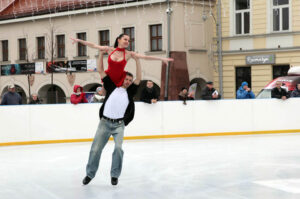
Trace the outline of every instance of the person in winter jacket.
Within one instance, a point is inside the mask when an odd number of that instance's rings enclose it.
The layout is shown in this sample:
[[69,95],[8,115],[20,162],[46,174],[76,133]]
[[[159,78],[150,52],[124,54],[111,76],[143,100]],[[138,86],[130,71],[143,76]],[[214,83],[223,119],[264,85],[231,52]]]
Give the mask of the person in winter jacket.
[[98,86],[100,87],[97,87],[96,92],[93,97],[92,100],[93,103],[102,102],[104,101],[105,97],[105,91],[103,87],[102,86]]
[[146,88],[143,89],[141,95],[140,100],[146,103],[152,104],[150,103],[156,103],[158,100],[158,95],[153,86],[153,81],[149,80],[147,82]]
[[15,86],[16,85],[12,84],[8,86],[8,92],[5,93],[2,98],[1,105],[18,105],[22,104],[22,99],[20,95],[16,92],[15,91]]
[[296,86],[295,90],[293,92],[292,90],[291,97],[300,97],[300,84],[299,82]]
[[31,96],[29,104],[41,104],[41,100],[39,99],[37,94],[35,93],[34,92]]
[[88,103],[87,99],[86,99],[84,91],[83,93],[83,88],[81,86],[77,85],[75,85],[73,90],[74,92],[71,96],[71,103],[77,105],[75,104],[82,103]]
[[278,81],[276,83],[276,87],[272,89],[271,93],[271,97],[274,98],[286,100],[287,98],[287,94],[288,96],[286,89],[282,88],[282,82]]
[[220,99],[221,97],[218,93],[214,87],[213,89],[213,82],[209,81],[206,84],[206,86],[203,90],[201,96],[203,100],[213,100]]
[[248,83],[246,82],[242,82],[241,86],[240,87],[237,91],[236,96],[237,99],[254,99],[255,97],[254,93],[251,90],[248,86]]

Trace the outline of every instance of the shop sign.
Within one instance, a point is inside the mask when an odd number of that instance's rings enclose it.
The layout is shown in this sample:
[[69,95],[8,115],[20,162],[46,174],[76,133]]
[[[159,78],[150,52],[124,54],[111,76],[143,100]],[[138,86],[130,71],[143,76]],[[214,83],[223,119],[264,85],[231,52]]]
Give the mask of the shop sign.
[[264,55],[248,56],[246,58],[246,63],[247,65],[251,65],[268,64],[275,64],[275,54],[272,54],[268,55]]

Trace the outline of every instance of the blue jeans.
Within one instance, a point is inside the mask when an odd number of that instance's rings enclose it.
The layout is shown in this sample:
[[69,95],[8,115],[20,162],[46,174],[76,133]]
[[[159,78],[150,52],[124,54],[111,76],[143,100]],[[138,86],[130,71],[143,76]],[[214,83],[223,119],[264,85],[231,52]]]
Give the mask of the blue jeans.
[[97,131],[91,147],[91,151],[90,151],[88,163],[86,169],[87,176],[91,178],[91,179],[94,178],[98,169],[102,151],[105,146],[107,143],[111,135],[113,136],[115,144],[114,152],[113,152],[112,156],[111,177],[113,177],[117,178],[120,176],[122,168],[123,156],[124,153],[122,149],[122,146],[124,134],[124,127],[125,129],[124,121],[114,123],[103,118],[102,118],[99,123]]

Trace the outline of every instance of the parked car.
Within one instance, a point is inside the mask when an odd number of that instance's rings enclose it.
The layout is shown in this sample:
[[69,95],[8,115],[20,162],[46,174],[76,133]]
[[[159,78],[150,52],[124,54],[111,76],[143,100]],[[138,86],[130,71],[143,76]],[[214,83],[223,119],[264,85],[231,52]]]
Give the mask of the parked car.
[[291,68],[290,68],[288,72],[288,76],[279,77],[273,80],[264,87],[257,96],[256,98],[259,99],[271,98],[271,91],[275,86],[276,88],[276,83],[277,81],[281,81],[283,84],[283,86],[282,87],[286,89],[288,91],[288,95],[289,94],[295,89],[296,85],[300,83],[300,66],[295,66]]

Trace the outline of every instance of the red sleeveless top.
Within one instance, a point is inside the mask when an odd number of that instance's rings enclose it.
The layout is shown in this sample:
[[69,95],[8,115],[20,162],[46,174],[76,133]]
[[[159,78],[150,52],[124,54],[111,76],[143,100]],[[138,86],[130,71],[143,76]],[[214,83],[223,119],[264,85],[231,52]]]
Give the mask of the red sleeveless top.
[[[123,82],[126,76],[126,71],[124,71],[124,69],[126,65],[127,62],[125,56],[125,49],[119,48],[117,48],[109,55],[108,60],[108,69],[105,71],[106,73],[115,84],[118,88],[119,87],[123,85]],[[119,61],[115,61],[111,59],[111,55],[116,51],[122,51],[124,55],[124,56],[123,60]]]

